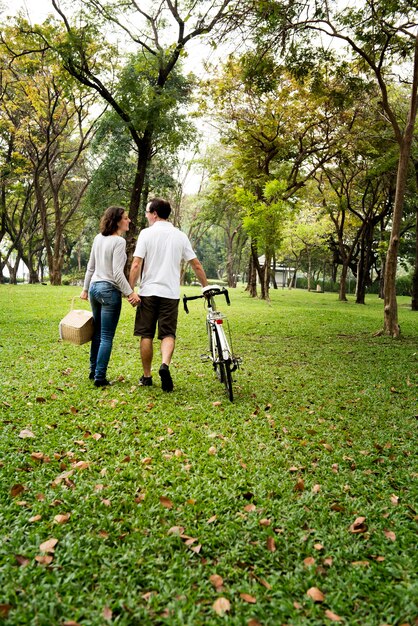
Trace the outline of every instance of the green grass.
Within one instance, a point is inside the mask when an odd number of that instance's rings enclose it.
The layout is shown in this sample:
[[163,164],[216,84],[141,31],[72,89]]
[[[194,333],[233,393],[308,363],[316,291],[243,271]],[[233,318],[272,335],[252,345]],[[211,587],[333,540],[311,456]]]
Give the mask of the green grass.
[[[244,361],[235,376],[235,402],[231,405],[208,364],[199,360],[205,349],[204,310],[201,301],[191,302],[189,317],[180,311],[177,347],[172,368],[176,393],[163,394],[156,375],[153,388],[137,388],[141,371],[137,338],[132,337],[134,311],[125,301],[108,372],[115,385],[97,390],[88,379],[88,347],[60,343],[57,323],[66,313],[79,288],[39,286],[0,286],[0,478],[0,618],[5,624],[50,626],[77,623],[83,626],[125,625],[316,625],[331,624],[332,613],[340,616],[343,624],[367,626],[416,624],[418,619],[417,496],[417,406],[418,318],[405,298],[399,298],[401,340],[372,336],[383,324],[382,302],[370,295],[366,306],[338,302],[335,295],[282,290],[272,292],[271,304],[249,298],[240,288],[232,292],[228,313],[236,352]],[[40,545],[50,538],[58,539],[50,564],[39,563]],[[230,610],[220,617],[212,606],[221,597],[230,601]],[[315,603],[306,593],[312,586],[324,593],[324,601]],[[357,517],[366,517],[358,533],[349,531]],[[224,579],[221,590],[209,578],[216,573]],[[36,435],[31,438],[18,437],[24,428]],[[69,514],[67,522],[58,524],[54,517]]]

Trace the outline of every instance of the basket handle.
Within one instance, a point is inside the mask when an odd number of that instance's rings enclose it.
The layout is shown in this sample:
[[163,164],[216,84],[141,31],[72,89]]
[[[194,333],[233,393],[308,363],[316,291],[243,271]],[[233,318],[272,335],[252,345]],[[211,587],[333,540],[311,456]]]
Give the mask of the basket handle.
[[85,301],[80,298],[81,297],[76,295],[72,297],[71,302],[71,312],[74,308],[74,302],[76,299],[80,299],[82,303],[83,302],[89,303],[89,300]]

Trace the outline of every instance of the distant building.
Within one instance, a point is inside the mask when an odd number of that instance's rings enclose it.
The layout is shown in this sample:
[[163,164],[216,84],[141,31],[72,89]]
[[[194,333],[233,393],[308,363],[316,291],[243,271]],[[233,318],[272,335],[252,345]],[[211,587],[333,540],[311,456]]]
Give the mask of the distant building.
[[[271,262],[271,269],[275,276],[275,280],[278,287],[287,287],[293,277],[295,270],[295,268],[288,265],[283,261],[277,262],[277,260],[274,266],[274,261]],[[257,258],[261,267],[264,267],[265,260],[265,256],[263,255]]]

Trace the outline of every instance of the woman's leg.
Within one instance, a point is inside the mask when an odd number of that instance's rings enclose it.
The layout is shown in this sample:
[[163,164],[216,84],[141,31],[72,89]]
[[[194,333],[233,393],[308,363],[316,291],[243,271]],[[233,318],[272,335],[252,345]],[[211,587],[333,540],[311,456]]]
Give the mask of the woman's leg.
[[95,373],[98,353],[100,344],[101,330],[101,310],[102,306],[100,302],[97,300],[96,295],[95,283],[93,283],[89,291],[89,298],[93,316],[94,326],[94,331],[90,348],[90,378],[95,378]]
[[95,381],[101,381],[105,379],[112,348],[113,340],[120,315],[121,307],[121,292],[107,282],[96,283],[98,286],[98,298],[101,303],[101,324],[100,343],[97,356],[95,375]]

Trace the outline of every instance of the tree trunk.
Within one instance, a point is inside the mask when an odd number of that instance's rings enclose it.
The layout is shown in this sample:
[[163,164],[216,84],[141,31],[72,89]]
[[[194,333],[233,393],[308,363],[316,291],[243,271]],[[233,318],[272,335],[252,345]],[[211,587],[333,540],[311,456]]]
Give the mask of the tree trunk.
[[150,159],[152,140],[152,131],[145,132],[143,137],[138,144],[138,151],[137,164],[133,187],[131,193],[129,211],[129,216],[131,223],[129,230],[126,235],[126,249],[127,255],[126,274],[129,275],[130,269],[138,235],[145,222],[139,214],[139,210],[141,205],[141,199],[145,184],[147,171]]
[[400,154],[397,175],[395,199],[392,220],[392,228],[389,245],[386,257],[384,297],[384,333],[393,337],[398,337],[400,332],[396,294],[396,276],[400,231],[409,162],[415,122],[417,115],[418,67],[418,35],[415,40],[414,71],[411,93],[411,100],[407,123],[402,141],[400,143]]
[[347,277],[348,271],[348,265],[345,263],[343,263],[341,273],[339,288],[339,301],[347,301],[346,288]]
[[256,280],[257,278],[257,274],[254,266],[253,257],[251,253],[248,266],[248,281],[246,290],[249,292],[250,297],[254,298],[257,297],[257,284]]
[[415,266],[413,275],[412,280],[411,306],[411,310],[418,311],[418,208],[417,206],[416,217],[416,224],[415,228],[416,232],[416,239],[415,262]]

